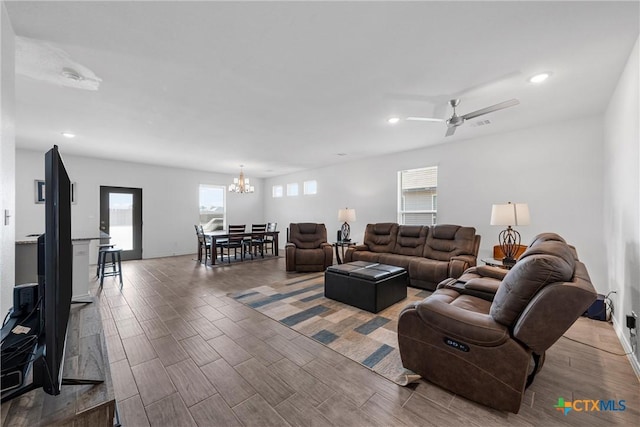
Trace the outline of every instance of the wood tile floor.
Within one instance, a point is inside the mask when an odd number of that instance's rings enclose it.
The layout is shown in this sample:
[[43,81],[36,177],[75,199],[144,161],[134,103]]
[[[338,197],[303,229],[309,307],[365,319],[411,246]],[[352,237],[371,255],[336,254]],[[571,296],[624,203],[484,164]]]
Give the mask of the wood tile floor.
[[[112,278],[107,278],[101,292],[95,283],[93,289],[99,298],[116,397],[122,422],[124,426],[400,426],[406,425],[425,426],[469,425],[473,426],[610,425],[640,425],[640,384],[626,357],[614,356],[562,337],[550,350],[543,369],[527,392],[519,414],[501,413],[476,404],[424,381],[408,387],[400,387],[353,361],[227,297],[229,293],[294,277],[294,273],[285,273],[284,258],[211,268],[198,263],[193,255],[123,262],[124,286],[121,292]],[[566,335],[618,353],[623,351],[609,323],[581,318]],[[553,408],[560,396],[567,400],[585,399],[626,400],[626,410],[622,412],[571,412],[565,416]]]

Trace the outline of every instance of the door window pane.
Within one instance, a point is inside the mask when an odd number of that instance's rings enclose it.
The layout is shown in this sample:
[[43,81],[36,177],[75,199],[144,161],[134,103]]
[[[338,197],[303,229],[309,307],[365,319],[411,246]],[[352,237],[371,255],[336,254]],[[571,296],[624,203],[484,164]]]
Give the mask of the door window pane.
[[121,249],[126,251],[133,249],[133,194],[113,193],[109,193],[109,231],[108,233],[111,237],[111,242]]

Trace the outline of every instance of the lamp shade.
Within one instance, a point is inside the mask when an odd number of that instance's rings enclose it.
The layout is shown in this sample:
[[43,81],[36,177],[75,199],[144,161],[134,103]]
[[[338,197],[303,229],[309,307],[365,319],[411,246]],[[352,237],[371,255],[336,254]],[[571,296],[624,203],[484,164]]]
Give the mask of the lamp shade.
[[339,221],[346,222],[352,222],[356,221],[356,214],[355,209],[346,208],[344,209],[340,209],[338,215],[338,217]]
[[512,226],[519,225],[530,225],[530,217],[528,205],[525,203],[509,203],[505,204],[496,204],[492,205],[492,209],[490,225]]

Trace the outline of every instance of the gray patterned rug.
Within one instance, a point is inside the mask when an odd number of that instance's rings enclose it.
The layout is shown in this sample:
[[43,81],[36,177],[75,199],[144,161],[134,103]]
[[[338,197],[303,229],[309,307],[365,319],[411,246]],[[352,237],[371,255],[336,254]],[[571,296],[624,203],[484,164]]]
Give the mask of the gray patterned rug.
[[313,273],[265,286],[261,286],[232,295],[234,299],[307,336],[401,385],[405,385],[419,378],[402,367],[398,349],[397,330],[397,321],[399,313],[407,304],[424,299],[431,292],[408,287],[406,299],[376,314],[365,311],[324,297],[324,273]]

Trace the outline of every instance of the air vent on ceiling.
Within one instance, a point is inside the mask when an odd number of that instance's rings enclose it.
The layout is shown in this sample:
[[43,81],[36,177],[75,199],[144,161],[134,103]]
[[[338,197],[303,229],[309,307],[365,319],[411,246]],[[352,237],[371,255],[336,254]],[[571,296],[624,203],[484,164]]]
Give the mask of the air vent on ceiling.
[[481,120],[470,124],[471,127],[477,127],[486,125],[491,124],[491,121],[487,119],[483,120]]

